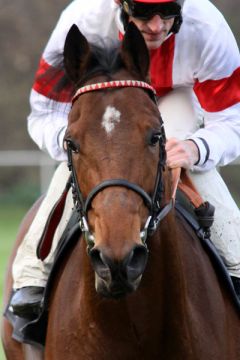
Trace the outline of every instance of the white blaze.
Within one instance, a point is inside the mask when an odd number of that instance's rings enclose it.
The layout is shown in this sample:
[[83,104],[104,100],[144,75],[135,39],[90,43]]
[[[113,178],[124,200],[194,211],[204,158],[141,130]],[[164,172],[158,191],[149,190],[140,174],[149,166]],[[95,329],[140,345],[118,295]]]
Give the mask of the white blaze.
[[121,114],[117,109],[111,106],[107,106],[107,107],[103,116],[102,121],[102,126],[109,135],[114,129],[115,127],[115,124],[120,122],[120,118]]

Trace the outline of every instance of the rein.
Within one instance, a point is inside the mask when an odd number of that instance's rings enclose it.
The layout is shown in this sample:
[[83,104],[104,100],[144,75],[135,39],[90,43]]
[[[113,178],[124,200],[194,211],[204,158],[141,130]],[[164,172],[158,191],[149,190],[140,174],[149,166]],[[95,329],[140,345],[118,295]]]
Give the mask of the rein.
[[[160,116],[161,130],[161,134],[159,138],[159,159],[157,169],[157,174],[152,198],[139,185],[132,183],[125,179],[108,179],[102,182],[92,189],[85,200],[84,199],[80,187],[78,183],[75,169],[73,165],[71,142],[66,138],[68,159],[68,166],[71,173],[71,184],[74,204],[80,216],[80,227],[85,237],[89,251],[94,247],[95,239],[89,228],[87,214],[92,202],[96,195],[104,189],[109,187],[116,186],[124,187],[138,194],[143,200],[149,211],[149,215],[143,229],[140,233],[140,237],[143,244],[147,247],[146,242],[147,237],[155,232],[161,220],[173,209],[174,199],[172,199],[168,204],[163,207],[161,207],[162,196],[164,191],[162,176],[165,166],[166,155],[165,148],[166,139],[164,127],[161,117]],[[89,92],[113,88],[134,87],[141,88],[148,91],[151,98],[157,106],[156,93],[153,87],[146,83],[141,81],[131,80],[123,80],[121,81],[112,81],[99,83],[85,86],[78,89],[72,100],[72,104],[82,95]]]

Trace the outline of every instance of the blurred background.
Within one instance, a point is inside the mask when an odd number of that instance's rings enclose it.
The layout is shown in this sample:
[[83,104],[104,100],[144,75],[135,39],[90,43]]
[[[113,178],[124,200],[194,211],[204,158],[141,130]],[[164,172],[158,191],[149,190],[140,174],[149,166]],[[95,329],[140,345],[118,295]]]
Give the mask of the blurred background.
[[[3,282],[7,259],[21,218],[27,209],[46,188],[55,165],[47,155],[42,154],[28,136],[26,126],[26,118],[29,112],[28,97],[40,56],[48,38],[58,18],[61,11],[70,1],[64,0],[31,0],[0,0],[0,75],[1,79],[0,94],[0,132],[1,136],[0,149],[0,307]],[[239,11],[236,11],[236,0],[214,0],[213,2],[222,12],[228,21],[237,40],[240,45],[240,34]],[[239,184],[240,166],[227,166],[221,172],[231,191],[236,200],[240,205],[240,189]],[[0,348],[0,360],[4,359]]]

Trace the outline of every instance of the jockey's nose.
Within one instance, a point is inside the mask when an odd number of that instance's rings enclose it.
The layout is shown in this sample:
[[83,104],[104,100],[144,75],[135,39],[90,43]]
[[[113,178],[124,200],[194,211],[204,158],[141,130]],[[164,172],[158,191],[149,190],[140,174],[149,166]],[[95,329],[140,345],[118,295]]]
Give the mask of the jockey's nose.
[[147,25],[150,30],[154,33],[156,33],[160,32],[164,29],[165,25],[164,21],[159,15],[155,15],[150,19],[148,20]]
[[135,245],[131,251],[126,255],[122,261],[115,261],[107,256],[101,251],[97,248],[93,248],[90,253],[91,262],[95,271],[100,278],[108,283],[116,281],[122,281],[129,284],[133,282],[137,279],[142,275],[146,266],[148,256],[148,252],[145,246],[141,245]]

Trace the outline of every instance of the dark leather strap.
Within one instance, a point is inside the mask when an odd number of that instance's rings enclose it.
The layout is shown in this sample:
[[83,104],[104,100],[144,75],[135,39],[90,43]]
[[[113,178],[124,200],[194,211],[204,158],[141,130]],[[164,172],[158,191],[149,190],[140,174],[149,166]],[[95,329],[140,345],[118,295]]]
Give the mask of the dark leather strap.
[[196,209],[205,204],[204,200],[202,198],[195,187],[192,181],[185,170],[180,168],[175,168],[177,169],[172,169],[172,174],[173,192],[172,197],[175,198],[177,188],[178,188],[182,191]]
[[133,191],[140,195],[143,199],[146,206],[150,209],[152,208],[152,201],[149,195],[140,187],[136,184],[130,182],[124,179],[109,179],[111,180],[106,180],[102,182],[93,189],[89,194],[85,202],[84,212],[87,213],[92,201],[97,194],[104,189],[108,187],[118,186],[123,187],[124,187]]

